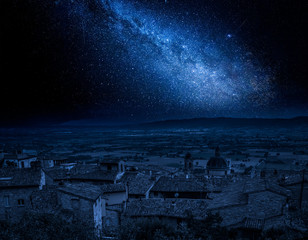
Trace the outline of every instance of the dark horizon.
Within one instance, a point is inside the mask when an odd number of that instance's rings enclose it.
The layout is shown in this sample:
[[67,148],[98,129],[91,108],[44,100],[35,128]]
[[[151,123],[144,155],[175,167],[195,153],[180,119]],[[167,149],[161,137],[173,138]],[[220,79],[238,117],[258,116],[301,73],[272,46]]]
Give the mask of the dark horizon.
[[43,119],[35,120],[19,122],[2,122],[0,125],[0,129],[21,128],[54,128],[70,127],[85,128],[89,127],[116,128],[131,128],[138,127],[136,128],[151,127],[172,127],[172,123],[176,127],[192,128],[197,127],[207,127],[220,127],[222,126],[231,128],[235,126],[238,127],[244,124],[243,126],[255,126],[259,127],[264,125],[281,127],[281,125],[292,127],[299,127],[303,125],[308,125],[308,116],[298,116],[286,118],[251,117],[243,117],[239,118],[235,117],[226,117],[221,116],[217,117],[208,117],[186,118],[175,118],[141,121],[110,121],[98,118],[92,118],[61,120],[50,120]]

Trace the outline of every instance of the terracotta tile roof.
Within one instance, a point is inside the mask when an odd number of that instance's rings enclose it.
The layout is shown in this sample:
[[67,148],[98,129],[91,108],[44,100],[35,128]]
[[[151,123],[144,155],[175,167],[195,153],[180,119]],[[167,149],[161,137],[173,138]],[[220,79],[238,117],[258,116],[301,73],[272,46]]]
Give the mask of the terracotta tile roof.
[[58,188],[58,191],[75,196],[94,201],[102,194],[101,188],[98,186],[93,185],[89,184],[81,183],[83,184],[66,184],[63,186]]
[[206,218],[207,214],[207,200],[198,200],[176,199],[165,199],[167,200],[161,199],[144,199],[132,201],[127,203],[127,207],[124,215],[131,217],[157,217],[162,216],[166,217],[183,218],[187,218],[189,211],[196,219],[202,219]]
[[209,201],[209,209],[215,209],[233,206],[235,206],[247,204],[248,198],[247,200],[248,195],[242,192],[244,182],[240,181],[241,182],[232,182],[223,188],[223,191],[219,193],[212,193],[208,194],[209,197],[213,199],[214,200]]
[[80,180],[101,181],[112,181],[116,180],[117,172],[100,170],[98,166],[94,165],[76,165],[76,166],[69,170],[60,167],[56,167],[47,169],[44,169],[44,170],[48,176],[55,180],[63,180],[67,179],[76,180]]
[[208,192],[207,188],[206,188],[204,183],[195,178],[187,178],[189,179],[184,178],[180,178],[174,177],[176,178],[165,177],[163,176],[157,181],[151,190],[151,192]]
[[4,169],[0,169],[0,188],[3,187],[20,187],[35,186],[39,186],[40,184],[41,174],[41,170],[39,169],[34,169],[28,168],[22,169],[10,168],[6,168]]
[[[286,186],[290,185],[297,184],[301,183],[303,180],[303,172],[298,172],[298,173],[290,175],[283,177],[285,178],[281,180],[280,183],[282,186]],[[304,182],[308,182],[308,171],[306,171],[304,177]]]
[[54,180],[63,180],[71,178],[72,176],[85,174],[93,172],[100,169],[95,165],[80,165],[76,164],[72,169],[68,170],[62,167],[57,166],[57,167],[50,168],[44,169],[44,172]]
[[91,172],[82,174],[76,174],[71,176],[70,179],[75,180],[82,180],[99,181],[115,181],[118,173],[113,171],[106,171],[100,170],[96,170]]
[[70,175],[69,171],[65,169],[57,167],[54,168],[44,169],[44,172],[54,180],[61,180],[68,179]]
[[[252,192],[248,191],[246,192],[242,192],[242,189],[247,190],[247,188],[241,187],[241,184],[247,186],[246,183],[252,184],[253,181],[256,185],[259,181],[251,180],[247,180],[249,181],[231,184],[219,194],[210,194],[214,199],[208,202],[208,209],[215,212],[219,212],[223,219],[222,226],[230,226],[240,224],[245,227],[245,218],[254,219],[262,219],[266,220],[275,217],[280,217],[283,213],[282,209],[286,202],[287,196],[283,195],[276,191],[270,190],[272,188],[267,188],[265,183],[264,185],[254,187]],[[261,191],[255,191],[256,189]],[[247,222],[250,224],[251,222]]]
[[147,175],[140,173],[134,172],[136,173],[125,172],[124,177],[123,175],[120,181],[123,183],[127,183],[128,187],[129,194],[138,195],[145,195],[146,193],[154,183],[155,181],[148,175]]
[[288,196],[290,196],[291,192],[287,189],[278,185],[278,184],[272,181],[269,181],[265,179],[261,179],[257,178],[258,179],[247,179],[243,188],[243,192],[245,193],[249,193],[265,191],[271,191],[281,195]]
[[107,184],[98,186],[101,188],[102,193],[108,193],[121,192],[125,192],[126,190],[125,185],[120,183],[116,184]]
[[243,205],[247,204],[247,197],[245,194],[238,192],[223,192],[221,193],[213,195],[210,196],[214,198],[208,202],[209,206],[207,207],[210,209],[216,209],[234,206]]
[[244,193],[248,193],[264,191],[266,190],[266,183],[265,179],[255,178],[257,179],[250,179],[246,180],[246,181],[243,187],[243,191]]
[[139,172],[135,171],[126,171],[123,175],[120,180],[120,182],[126,183],[127,182],[133,181],[135,179],[138,174],[140,174]]

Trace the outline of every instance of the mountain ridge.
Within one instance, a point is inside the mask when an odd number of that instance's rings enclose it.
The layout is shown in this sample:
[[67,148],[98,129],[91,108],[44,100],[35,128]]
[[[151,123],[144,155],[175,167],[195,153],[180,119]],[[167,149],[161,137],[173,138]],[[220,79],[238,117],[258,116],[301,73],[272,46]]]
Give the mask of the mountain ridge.
[[146,127],[164,127],[162,128],[169,127],[182,127],[186,128],[190,127],[194,128],[195,127],[255,127],[271,127],[269,126],[281,127],[308,126],[308,116],[299,116],[292,118],[234,118],[228,117],[206,118],[202,118],[180,119],[174,119],[158,121],[151,122],[139,124],[139,126]]

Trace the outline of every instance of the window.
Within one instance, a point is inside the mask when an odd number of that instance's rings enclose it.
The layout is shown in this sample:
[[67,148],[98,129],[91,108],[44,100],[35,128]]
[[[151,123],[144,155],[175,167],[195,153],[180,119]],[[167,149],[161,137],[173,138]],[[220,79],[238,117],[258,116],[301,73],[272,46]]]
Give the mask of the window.
[[21,163],[21,168],[25,168],[25,165],[23,161]]
[[112,166],[111,165],[107,165],[107,170],[110,171],[112,170]]
[[111,223],[109,222],[111,222],[109,216],[106,220],[105,224],[106,226],[110,226]]
[[9,207],[10,206],[9,201],[9,196],[4,196],[4,203],[5,207]]
[[6,209],[5,214],[5,220],[9,220],[11,216],[10,215],[10,211],[7,211]]
[[18,199],[18,206],[24,206],[24,199]]

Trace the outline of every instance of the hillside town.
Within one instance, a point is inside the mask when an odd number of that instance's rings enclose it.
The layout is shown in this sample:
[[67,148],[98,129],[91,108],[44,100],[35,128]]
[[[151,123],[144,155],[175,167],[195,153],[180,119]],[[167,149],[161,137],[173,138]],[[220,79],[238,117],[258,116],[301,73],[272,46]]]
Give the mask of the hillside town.
[[[0,221],[9,224],[18,224],[27,216],[39,215],[54,216],[68,224],[78,222],[92,234],[90,239],[139,239],[132,235],[132,229],[127,230],[127,224],[157,220],[162,224],[178,231],[186,229],[186,233],[177,238],[167,235],[167,239],[211,239],[202,235],[202,227],[206,233],[206,226],[198,223],[206,223],[210,216],[219,222],[220,229],[224,229],[226,236],[213,239],[303,239],[308,236],[308,195],[307,152],[280,153],[250,148],[246,152],[230,150],[217,144],[207,148],[208,157],[200,158],[197,152],[192,149],[178,153],[168,153],[166,159],[175,158],[178,164],[162,165],[144,161],[145,154],[131,154],[133,158],[108,155],[99,156],[93,161],[84,161],[53,157],[50,151],[38,152],[34,150],[25,149],[20,145],[7,145],[2,146],[0,154]],[[194,236],[185,235],[192,224],[200,227],[201,234]],[[158,236],[161,232],[155,230],[151,239],[163,239]],[[291,163],[292,167],[285,167],[286,160]],[[126,237],[121,236],[126,230]],[[300,158],[296,158],[299,153]]]

